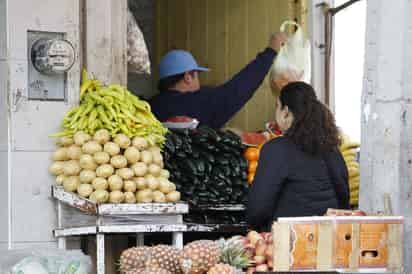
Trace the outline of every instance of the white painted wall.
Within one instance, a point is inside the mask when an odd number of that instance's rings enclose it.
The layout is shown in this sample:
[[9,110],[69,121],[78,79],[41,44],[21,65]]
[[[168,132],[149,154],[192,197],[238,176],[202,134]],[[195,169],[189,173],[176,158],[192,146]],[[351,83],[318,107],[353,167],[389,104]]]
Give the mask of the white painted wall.
[[[68,102],[44,102],[27,100],[27,70],[28,66],[27,53],[27,30],[62,32],[66,34],[66,39],[70,40],[74,46],[78,57],[79,49],[79,0],[33,0],[29,1],[21,0],[0,0],[0,104],[0,189],[0,249],[6,247],[19,248],[31,246],[41,247],[56,245],[51,231],[56,225],[56,214],[54,208],[54,204],[50,198],[50,187],[54,179],[48,175],[47,168],[50,162],[50,154],[54,147],[53,140],[47,136],[56,131],[65,112],[78,101],[78,93],[80,70],[78,58],[68,75]],[[19,90],[24,95],[17,101],[16,95]],[[7,108],[7,97],[9,97],[10,109]],[[5,133],[10,130],[10,139]],[[10,115],[10,122],[6,120]],[[6,170],[10,171],[9,177]],[[10,191],[6,192],[9,185]]]
[[405,216],[406,220],[404,245],[405,249],[405,273],[412,273],[412,147],[412,18],[410,14],[412,7],[412,1],[406,0],[387,1],[383,0],[368,0],[367,5],[366,48],[362,101],[362,134],[360,204],[361,208],[372,211],[383,210],[383,193],[389,193],[395,214]]

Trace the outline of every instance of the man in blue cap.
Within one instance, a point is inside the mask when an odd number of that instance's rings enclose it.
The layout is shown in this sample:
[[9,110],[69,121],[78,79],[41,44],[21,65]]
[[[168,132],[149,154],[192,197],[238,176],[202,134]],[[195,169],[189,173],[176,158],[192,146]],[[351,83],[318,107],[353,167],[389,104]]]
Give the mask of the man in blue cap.
[[268,72],[278,51],[285,41],[286,37],[284,33],[273,34],[270,40],[270,45],[262,52],[258,54],[256,58],[230,80],[222,85],[212,88],[201,87],[198,76],[199,72],[208,71],[209,69],[199,66],[193,56],[188,52],[180,50],[175,50],[171,51],[164,56],[160,62],[159,71],[160,69],[158,88],[160,93],[151,99],[150,102],[153,112],[160,121],[164,121],[171,117],[178,116],[186,116],[198,119],[201,123],[217,129],[222,127],[244,106],[261,84]]

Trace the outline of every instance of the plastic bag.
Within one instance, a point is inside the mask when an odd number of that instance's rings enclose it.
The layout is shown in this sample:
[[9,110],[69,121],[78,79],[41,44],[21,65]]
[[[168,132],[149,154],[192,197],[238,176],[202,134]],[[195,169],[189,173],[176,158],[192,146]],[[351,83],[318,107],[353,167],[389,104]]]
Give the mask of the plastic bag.
[[292,79],[299,81],[303,81],[310,84],[311,76],[311,54],[310,41],[304,37],[303,31],[299,24],[293,21],[286,21],[280,26],[280,31],[283,33],[288,25],[298,26],[296,32],[292,35],[289,38],[285,44],[280,50],[273,64],[270,77],[271,81],[277,83],[277,86],[283,86],[285,81],[287,82],[288,75],[293,75]]
[[148,49],[142,32],[139,27],[133,15],[130,10],[128,10],[127,25],[127,52],[128,68],[129,72],[133,72],[141,74],[151,74],[151,69],[150,71],[151,66]]
[[47,249],[43,250],[33,249],[24,249],[20,250],[12,250],[0,252],[0,274],[90,274],[92,270],[92,265],[90,257],[85,255],[80,250],[74,250],[68,251],[56,249]]

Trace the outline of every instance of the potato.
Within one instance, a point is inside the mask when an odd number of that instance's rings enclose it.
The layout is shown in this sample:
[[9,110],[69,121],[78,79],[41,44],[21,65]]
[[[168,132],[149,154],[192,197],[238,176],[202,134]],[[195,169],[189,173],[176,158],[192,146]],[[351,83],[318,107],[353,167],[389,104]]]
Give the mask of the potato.
[[124,195],[124,202],[129,204],[133,204],[136,203],[136,195],[134,193],[130,192],[125,192]]
[[83,132],[84,131],[78,131],[80,132],[76,132],[73,137],[74,141],[74,142],[77,146],[81,146],[87,142],[91,139],[91,137],[90,135]]
[[92,185],[95,190],[107,190],[109,186],[109,185],[106,179],[105,178],[97,177],[92,181]]
[[158,176],[159,176],[162,169],[157,165],[155,164],[150,164],[148,168],[150,174],[151,174],[157,177]]
[[106,164],[110,162],[110,154],[107,152],[96,152],[93,157],[96,163],[100,165],[102,164]]
[[140,151],[135,147],[129,147],[125,150],[124,155],[127,160],[129,164],[133,164],[137,163],[140,159]]
[[114,156],[120,153],[120,149],[119,145],[113,142],[107,142],[104,146],[104,152],[107,152],[110,156]]
[[66,162],[65,162],[63,166],[63,171],[64,175],[69,176],[75,176],[80,174],[81,168],[78,161],[76,160],[71,160]]
[[142,137],[134,137],[132,141],[132,145],[138,149],[142,151],[143,150],[147,149],[149,145],[147,141],[147,140]]
[[124,193],[118,190],[116,190],[109,193],[109,202],[111,203],[118,204],[123,202],[125,197],[124,198]]
[[63,183],[63,187],[66,192],[75,192],[79,186],[80,185],[80,181],[78,176],[70,176],[65,179]]
[[170,202],[174,203],[180,201],[181,197],[181,196],[180,192],[177,191],[173,191],[169,193],[166,195],[166,199],[169,203]]
[[136,182],[132,180],[127,180],[125,181],[124,182],[123,189],[127,192],[134,192],[132,193],[136,192],[137,186],[136,187]]
[[123,186],[123,181],[121,177],[117,175],[113,175],[109,177],[108,181],[110,190],[112,191],[119,190],[119,191],[122,190]]
[[104,203],[106,203],[109,199],[109,193],[105,190],[96,190],[90,195],[89,199],[99,204]]
[[65,162],[61,161],[55,161],[57,162],[53,162],[49,167],[49,173],[56,176],[61,175],[65,174],[64,173]]
[[155,191],[152,193],[153,199],[153,201],[157,203],[164,203],[166,202],[166,198],[165,194],[159,191]]
[[148,168],[146,164],[142,162],[138,162],[131,167],[136,177],[142,177],[146,175],[148,170]]
[[153,161],[153,154],[149,151],[142,151],[141,154],[141,161],[147,164],[148,165],[152,163]]
[[159,187],[159,182],[156,177],[153,177],[155,176],[148,174],[150,175],[146,175],[145,177],[147,184],[148,188],[154,191],[155,189],[156,191]]
[[168,179],[169,179],[170,175],[170,172],[168,170],[164,169],[163,168],[160,172],[160,177],[162,177]]
[[98,152],[101,152],[103,148],[102,147],[98,142],[94,141],[87,141],[82,147],[82,149],[83,153],[92,155]]
[[133,179],[136,184],[137,191],[138,190],[143,190],[147,188],[147,183],[145,178],[143,177],[138,177]]
[[132,169],[128,168],[121,168],[116,171],[116,174],[120,176],[123,179],[127,180],[131,179],[134,175],[134,173]]
[[92,194],[94,190],[92,186],[93,185],[87,184],[80,184],[77,189],[78,194],[82,197],[87,198]]
[[66,151],[67,154],[66,154],[69,159],[74,160],[79,160],[82,154],[82,148],[76,145],[72,145],[68,147]]
[[174,184],[173,184],[166,179],[161,177],[157,178],[157,179],[159,183],[159,189],[162,193],[167,194],[175,190]]
[[122,155],[115,155],[117,156],[113,156],[110,161],[111,165],[115,168],[123,168],[127,166],[127,159]]
[[94,171],[88,170],[81,170],[79,178],[80,178],[80,182],[83,183],[87,184],[92,183],[92,182],[96,177],[96,173]]
[[63,147],[64,148],[59,148],[54,152],[52,157],[53,161],[65,161],[70,159],[67,154],[67,148]]
[[85,154],[84,154],[80,156],[79,164],[82,169],[85,169],[95,171],[97,167],[97,165],[94,159],[91,155]]
[[100,144],[104,145],[106,143],[110,140],[110,134],[108,130],[106,129],[101,129],[97,131],[96,131],[92,139]]
[[96,169],[96,174],[98,177],[102,177],[105,178],[109,177],[114,173],[114,169],[111,165],[107,164],[104,164],[100,166]]
[[136,193],[136,199],[138,203],[151,203],[153,201],[153,197],[152,192],[150,189],[144,189],[146,190],[141,190]]
[[122,134],[117,134],[114,139],[114,141],[120,148],[125,149],[129,147],[131,143],[131,141],[126,135]]
[[55,182],[56,180],[56,185],[60,186],[63,185],[64,180],[68,177],[62,174],[57,176]]

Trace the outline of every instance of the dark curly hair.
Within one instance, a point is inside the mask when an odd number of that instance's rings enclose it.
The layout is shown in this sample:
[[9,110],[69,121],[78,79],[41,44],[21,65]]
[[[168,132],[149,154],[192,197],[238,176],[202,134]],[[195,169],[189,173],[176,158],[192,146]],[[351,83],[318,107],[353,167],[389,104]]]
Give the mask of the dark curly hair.
[[294,116],[294,120],[291,126],[287,131],[285,135],[303,151],[312,155],[319,156],[332,151],[337,150],[340,144],[339,133],[338,129],[335,123],[335,119],[329,108],[320,102],[317,98],[313,87],[303,82],[293,82],[282,88],[279,99],[282,107],[287,106]]

